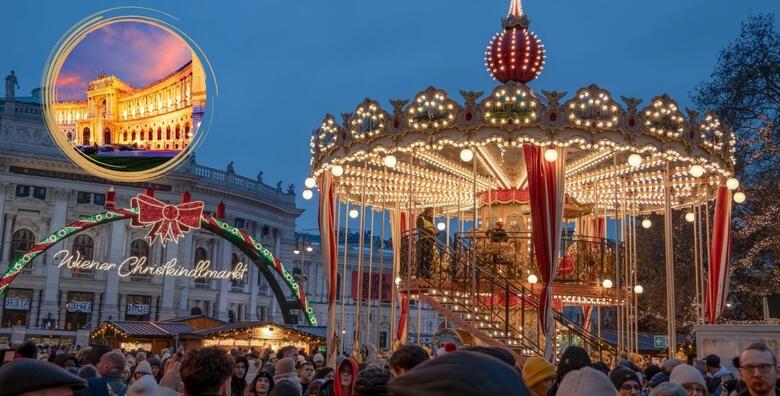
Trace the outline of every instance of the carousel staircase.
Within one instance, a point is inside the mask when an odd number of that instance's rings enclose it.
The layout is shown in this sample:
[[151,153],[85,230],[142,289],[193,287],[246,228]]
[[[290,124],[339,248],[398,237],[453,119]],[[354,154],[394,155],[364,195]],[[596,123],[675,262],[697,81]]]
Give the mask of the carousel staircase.
[[[400,291],[430,306],[449,321],[469,333],[483,344],[510,350],[516,357],[543,355],[544,343],[536,318],[539,302],[535,292],[516,280],[506,277],[470,247],[466,239],[457,239],[450,247],[436,239],[413,234],[405,236],[403,247],[401,275],[405,282],[400,286]],[[577,345],[600,354],[613,354],[615,347],[603,339],[599,338],[564,316],[562,312],[554,311],[553,316],[557,323],[557,349],[561,350],[570,345]],[[411,261],[408,255],[411,240]]]

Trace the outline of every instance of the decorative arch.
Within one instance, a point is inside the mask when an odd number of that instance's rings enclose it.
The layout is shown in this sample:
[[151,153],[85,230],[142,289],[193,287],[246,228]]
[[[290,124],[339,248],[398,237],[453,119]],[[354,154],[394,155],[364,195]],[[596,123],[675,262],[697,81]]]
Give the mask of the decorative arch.
[[[292,273],[286,269],[280,260],[276,257],[265,247],[244,231],[234,227],[223,221],[204,212],[200,218],[200,227],[205,229],[226,240],[243,252],[258,268],[270,286],[279,304],[285,323],[296,323],[296,317],[292,311],[298,308],[304,312],[306,322],[310,325],[317,326],[318,320],[301,287],[295,280]],[[4,295],[9,286],[22,270],[27,265],[35,258],[63,240],[96,226],[123,220],[132,220],[138,218],[139,211],[138,207],[131,207],[112,210],[77,220],[61,228],[35,244],[20,257],[13,261],[0,279],[0,297]],[[294,300],[287,301],[279,282],[273,277],[274,273],[280,276],[293,295]]]

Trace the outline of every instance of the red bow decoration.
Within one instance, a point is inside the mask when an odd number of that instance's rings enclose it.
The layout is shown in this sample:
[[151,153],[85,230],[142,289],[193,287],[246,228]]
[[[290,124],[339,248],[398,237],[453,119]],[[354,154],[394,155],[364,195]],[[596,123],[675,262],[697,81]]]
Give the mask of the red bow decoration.
[[178,205],[167,204],[145,194],[140,194],[131,200],[131,206],[139,208],[139,214],[131,220],[131,225],[138,227],[153,226],[146,236],[153,242],[159,236],[163,245],[170,240],[178,243],[178,239],[190,230],[200,228],[200,221],[204,206],[202,201],[189,202]]

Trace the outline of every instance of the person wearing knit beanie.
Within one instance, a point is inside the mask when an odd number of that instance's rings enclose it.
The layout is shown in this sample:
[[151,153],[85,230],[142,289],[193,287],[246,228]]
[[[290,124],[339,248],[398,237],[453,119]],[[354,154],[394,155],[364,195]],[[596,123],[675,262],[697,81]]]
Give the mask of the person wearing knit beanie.
[[522,379],[514,368],[500,360],[488,355],[463,350],[447,353],[442,356],[425,361],[402,375],[394,378],[388,382],[387,387],[392,396],[485,396],[502,395],[525,396],[530,395]]
[[583,348],[575,346],[569,346],[564,351],[559,361],[556,371],[556,377],[550,392],[551,394],[558,395],[557,390],[561,382],[569,372],[580,369],[584,367],[591,367],[592,365],[589,355]]
[[526,359],[522,369],[522,377],[530,391],[532,396],[546,396],[550,389],[555,376],[555,367],[543,358],[534,356]]
[[707,396],[707,386],[701,373],[697,369],[690,365],[686,364],[680,364],[673,369],[670,375],[669,382],[680,385],[688,391],[689,395],[703,396]]
[[667,382],[662,384],[661,384],[652,390],[649,394],[649,396],[688,396],[688,392],[681,386],[677,384]]
[[272,396],[295,395],[301,395],[303,391],[301,383],[296,371],[295,370],[295,360],[290,357],[286,357],[278,360],[275,366],[275,374],[273,378],[274,382],[274,386],[270,394]]
[[602,372],[591,367],[585,367],[569,372],[563,379],[558,388],[556,395],[577,396],[619,396],[617,391],[608,377]]
[[615,387],[621,396],[638,396],[641,390],[641,381],[637,372],[625,367],[616,367],[609,375],[609,377]]

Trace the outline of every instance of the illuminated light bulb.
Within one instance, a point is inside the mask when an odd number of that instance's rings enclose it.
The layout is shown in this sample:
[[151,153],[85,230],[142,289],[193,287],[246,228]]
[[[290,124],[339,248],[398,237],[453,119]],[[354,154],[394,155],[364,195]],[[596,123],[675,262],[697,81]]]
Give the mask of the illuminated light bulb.
[[545,150],[544,155],[545,160],[549,162],[553,162],[557,160],[558,156],[557,150],[552,148],[549,148]]
[[339,176],[343,175],[344,171],[343,167],[339,165],[334,165],[331,169],[331,174],[332,172],[333,176],[339,177]]
[[642,220],[641,224],[643,228],[648,229],[652,226],[652,221],[649,219],[646,219]]
[[643,291],[643,286],[639,285],[635,285],[634,290],[635,293],[638,294],[642,294],[644,290]]
[[690,222],[694,222],[695,218],[695,214],[692,212],[687,212],[685,216],[686,221]]
[[530,274],[528,277],[528,282],[531,284],[536,284],[538,281],[538,277],[534,274]]
[[396,277],[395,280],[395,284],[398,285],[401,283],[401,279],[400,277]]
[[387,167],[392,168],[394,168],[396,166],[397,162],[397,158],[393,155],[388,155],[384,157],[384,163]]
[[739,186],[740,185],[739,181],[735,178],[732,177],[727,180],[726,183],[727,188],[731,190],[736,190]]
[[689,170],[690,175],[697,178],[702,176],[703,175],[705,170],[704,169],[701,165],[695,164],[690,167]]
[[641,165],[642,161],[642,159],[641,155],[634,153],[635,154],[631,154],[628,158],[628,164],[633,167],[637,167]]
[[439,222],[437,225],[437,229],[440,231],[441,231],[445,230],[446,226],[447,225],[443,222]]
[[349,217],[354,219],[358,217],[358,211],[355,209],[351,209],[349,212]]
[[468,148],[465,148],[461,150],[460,155],[460,159],[465,162],[470,162],[473,158],[474,154],[472,150]]
[[311,177],[309,177],[305,179],[304,183],[305,187],[310,189],[315,187],[316,183],[315,179]]
[[606,279],[602,282],[602,286],[607,289],[608,289],[612,288],[613,284],[613,283],[610,279]]
[[313,193],[312,190],[308,189],[306,189],[302,192],[302,196],[305,200],[309,200],[313,197]]
[[738,192],[736,193],[735,193],[733,198],[736,203],[741,203],[745,202],[746,198],[746,195],[742,192]]

